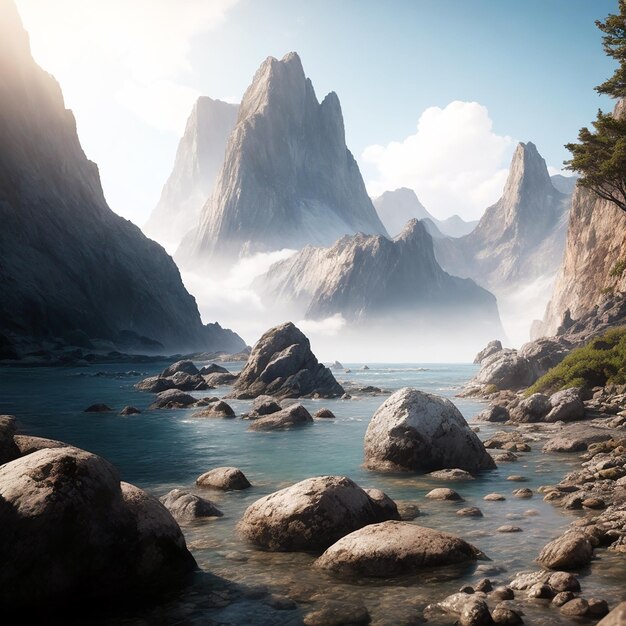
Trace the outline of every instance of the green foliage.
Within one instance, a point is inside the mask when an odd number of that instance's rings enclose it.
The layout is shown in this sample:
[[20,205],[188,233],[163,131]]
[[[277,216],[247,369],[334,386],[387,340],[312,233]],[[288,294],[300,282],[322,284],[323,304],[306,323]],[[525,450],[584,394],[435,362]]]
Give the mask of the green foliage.
[[621,259],[615,264],[610,273],[611,277],[621,278],[621,277],[626,269],[626,259]]
[[615,70],[614,75],[595,89],[600,93],[608,95],[614,98],[621,98],[626,96],[626,0],[619,0],[619,14],[616,15],[610,14],[604,22],[596,21],[596,26],[604,33],[603,38],[603,47],[606,54],[619,62],[619,67]]
[[555,391],[575,386],[588,388],[610,384],[626,384],[626,327],[621,327],[610,331],[600,337],[593,339],[586,345],[573,351],[558,365],[553,368],[528,389],[527,394],[549,391]]

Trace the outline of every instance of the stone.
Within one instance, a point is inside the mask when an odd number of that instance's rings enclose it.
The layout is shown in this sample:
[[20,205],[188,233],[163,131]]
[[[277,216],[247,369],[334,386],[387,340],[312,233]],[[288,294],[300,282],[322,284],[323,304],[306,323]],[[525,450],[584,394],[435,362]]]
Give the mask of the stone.
[[261,431],[282,430],[303,426],[313,423],[313,418],[305,407],[300,404],[294,404],[278,411],[254,420],[250,423],[249,430]]
[[202,376],[209,388],[212,388],[225,385],[232,385],[238,379],[238,375],[230,373],[215,373]]
[[455,501],[461,501],[464,499],[455,490],[448,488],[435,488],[429,492],[424,496],[427,498],[436,500]]
[[501,494],[496,493],[492,493],[485,496],[484,496],[483,500],[488,501],[502,501],[506,500],[505,496]]
[[495,468],[495,464],[478,437],[471,429],[459,411],[449,400],[409,388],[404,388],[397,391],[381,405],[372,418],[365,435],[365,467],[379,471],[418,470],[428,471],[457,468],[470,472]]
[[14,443],[17,448],[18,452],[13,458],[30,454],[39,450],[50,448],[58,448],[67,447],[67,444],[60,441],[43,438],[24,435],[16,435],[13,439]]
[[476,421],[495,423],[507,422],[510,418],[509,410],[505,407],[500,405],[493,405],[482,411],[475,417]]
[[200,372],[191,360],[181,360],[170,365],[161,373],[161,377],[168,378],[166,377],[171,377],[178,373],[182,373],[190,375],[196,375],[200,374]]
[[479,364],[488,357],[501,351],[503,348],[502,344],[500,340],[493,340],[488,342],[487,346],[478,353],[474,359],[473,364]]
[[398,508],[395,502],[380,489],[370,488],[363,489],[369,497],[383,510],[387,513],[389,519],[400,519],[400,514]]
[[532,572],[521,572],[516,575],[509,585],[513,590],[526,590],[538,584],[542,584],[547,583],[551,573],[544,570],[540,571]]
[[474,480],[474,477],[470,473],[460,469],[455,468],[453,469],[449,469],[439,470],[429,473],[430,477],[443,480],[448,480],[452,481],[459,480]]
[[527,594],[529,598],[546,599],[552,599],[555,594],[554,590],[548,584],[544,583],[538,583],[528,588]]
[[527,499],[532,497],[533,493],[531,489],[527,488],[521,488],[513,491],[513,495],[518,498]]
[[178,489],[174,489],[159,499],[161,502],[178,522],[183,522],[205,517],[222,517],[223,514],[214,503],[189,492]]
[[490,594],[490,598],[494,600],[500,601],[504,601],[514,599],[515,595],[513,591],[510,587],[506,586],[499,586],[494,589]]
[[329,601],[324,603],[321,608],[317,608],[304,616],[304,626],[365,626],[370,623],[371,619],[370,615],[365,606],[358,604],[355,605],[347,603],[333,602]]
[[522,529],[520,527],[511,525],[504,525],[497,528],[497,532],[502,533],[515,533],[522,532]]
[[626,623],[626,601],[622,602],[616,607],[603,619],[599,622],[598,622],[597,626],[624,626]]
[[566,592],[564,591],[579,592],[581,589],[580,584],[576,576],[568,572],[556,572],[551,574],[548,580],[548,584],[557,592]]
[[552,602],[555,606],[560,607],[562,606],[576,597],[572,591],[563,591],[556,594],[552,600]]
[[196,399],[190,395],[176,389],[168,389],[168,390],[158,393],[154,402],[150,405],[149,409],[161,409],[165,408],[169,409],[176,408],[186,408],[196,403]]
[[210,365],[202,367],[199,372],[203,376],[207,375],[218,374],[230,374],[229,370],[223,367],[218,365],[215,363],[211,363]]
[[335,379],[331,371],[318,361],[311,349],[309,340],[293,323],[289,322],[267,330],[255,345],[245,366],[233,387],[232,397],[241,398],[254,398],[265,394],[280,398],[295,398],[315,394],[319,397],[340,397],[345,391]]
[[7,462],[15,459],[20,455],[20,451],[17,446],[15,440],[16,428],[15,417],[11,415],[0,415],[0,465]]
[[460,614],[458,622],[460,626],[491,626],[494,622],[487,605],[485,601],[480,599],[476,599],[471,602],[468,602]]
[[509,626],[523,624],[522,617],[514,610],[508,607],[498,606],[492,611],[491,615],[494,623]]
[[231,406],[222,400],[210,404],[205,408],[199,411],[193,412],[193,417],[207,417],[230,418],[235,418],[235,413]]
[[137,596],[158,593],[181,584],[195,567],[195,562],[185,545],[184,537],[172,516],[157,500],[134,486],[121,482],[113,466],[100,457],[76,448],[44,448],[0,466],[0,552],[5,560],[0,572],[0,602],[5,609],[26,610],[35,606],[55,605],[69,606],[79,594],[82,601],[108,601],[134,600]]
[[476,507],[466,507],[456,511],[456,516],[469,517],[484,517],[480,509]]
[[144,391],[154,393],[159,393],[166,390],[175,388],[175,384],[171,378],[164,378],[160,376],[152,376],[144,379],[135,384],[134,388],[140,391]]
[[560,610],[563,615],[574,617],[582,617],[588,614],[589,607],[588,602],[582,598],[575,598],[561,606]]
[[521,423],[525,423],[542,422],[552,407],[549,396],[539,393],[535,393],[521,401],[512,413],[511,418],[515,421]]
[[366,525],[390,519],[400,519],[397,511],[391,512],[387,502],[382,506],[351,480],[340,476],[323,476],[308,479],[259,499],[247,508],[237,527],[239,533],[246,539],[254,544],[273,551],[308,551],[323,550],[345,535]]
[[126,406],[120,411],[119,415],[124,416],[126,416],[140,414],[141,412],[140,410],[132,406]]
[[580,388],[574,387],[557,392],[550,396],[550,401],[551,409],[545,418],[545,422],[555,422],[560,421],[569,422],[583,419],[585,415],[585,408],[581,396],[581,392]]
[[593,553],[593,546],[587,537],[580,533],[574,532],[570,532],[565,534],[550,542],[542,549],[538,558],[538,562],[547,568],[568,570],[575,569],[586,566],[591,560]]
[[200,487],[216,489],[225,491],[236,490],[243,490],[252,486],[249,481],[241,470],[235,467],[219,467],[208,471],[200,476],[196,480],[196,485]]
[[403,501],[396,501],[396,505],[401,519],[403,521],[411,521],[416,518],[420,515],[420,511],[419,507],[416,503]]
[[446,533],[400,521],[388,521],[369,525],[345,536],[329,547],[319,559],[315,562],[315,566],[335,573],[376,577],[392,576],[415,572],[426,568],[474,561],[485,557],[478,549],[456,536]]
[[326,408],[321,408],[323,409],[320,409],[314,413],[314,417],[319,418],[335,418],[335,417],[334,413],[330,410]]
[[527,481],[527,478],[523,476],[519,475],[511,475],[507,477],[508,482],[509,481],[518,482],[523,482]]
[[483,592],[487,593],[492,591],[493,587],[491,582],[488,578],[484,578],[475,583],[474,587],[477,592]]
[[106,404],[99,403],[91,405],[84,410],[84,412],[91,413],[99,413],[110,412],[113,410]]
[[609,609],[608,604],[605,600],[593,598],[589,598],[588,601],[588,608],[587,615],[596,619],[601,618],[605,616],[609,613]]
[[273,397],[266,395],[261,395],[254,399],[252,406],[252,414],[256,416],[263,416],[275,413],[281,410],[281,406]]

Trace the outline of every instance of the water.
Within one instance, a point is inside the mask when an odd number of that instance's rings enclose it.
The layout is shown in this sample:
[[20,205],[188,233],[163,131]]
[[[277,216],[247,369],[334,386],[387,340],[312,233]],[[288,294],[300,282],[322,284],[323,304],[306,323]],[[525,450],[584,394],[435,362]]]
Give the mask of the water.
[[[225,517],[184,526],[188,544],[200,566],[216,575],[251,585],[267,585],[273,592],[293,596],[305,611],[329,599],[365,603],[376,624],[409,624],[424,606],[485,575],[484,568],[491,569],[490,578],[505,582],[520,570],[536,569],[534,560],[542,546],[561,532],[577,514],[559,510],[544,502],[538,494],[526,501],[512,497],[513,488],[556,483],[576,461],[575,455],[549,455],[541,453],[541,441],[515,463],[506,464],[471,481],[448,483],[420,475],[386,475],[363,470],[363,438],[370,418],[385,397],[363,396],[349,400],[303,400],[303,404],[312,412],[322,407],[330,407],[337,419],[318,420],[311,426],[290,431],[267,433],[247,431],[247,421],[190,417],[194,409],[148,410],[154,395],[132,388],[140,378],[160,372],[168,363],[134,365],[138,372],[125,372],[129,365],[106,364],[83,368],[25,368],[0,370],[0,412],[16,415],[21,432],[58,439],[104,456],[117,466],[123,479],[159,496],[175,487],[195,490],[195,478],[212,467],[227,465],[241,468],[255,487],[242,492],[200,492],[224,511]],[[478,573],[472,566],[450,581],[450,571],[436,571],[392,581],[338,580],[311,568],[315,555],[262,552],[241,541],[233,528],[247,506],[259,497],[310,476],[325,474],[347,475],[363,487],[378,487],[396,500],[415,502],[422,512],[416,523],[456,533],[473,543],[492,559]],[[370,370],[360,370],[360,364],[345,364],[352,372],[335,374],[339,380],[375,386],[391,391],[407,385],[451,398],[469,422],[483,407],[477,400],[455,398],[462,385],[476,372],[476,365],[407,364],[369,364]],[[592,567],[594,576],[582,580],[585,597],[602,597],[613,603],[625,598],[623,588],[626,572],[623,558],[602,551]],[[557,624],[570,623],[540,600],[525,609],[528,623]],[[451,486],[463,495],[464,503],[432,502],[422,497],[435,486]],[[194,600],[183,593],[168,604],[168,611],[193,611]],[[484,518],[460,518],[454,512],[464,506],[479,506]],[[270,623],[298,623],[302,612],[280,611],[282,622],[273,617]],[[218,619],[243,623],[249,620],[229,606]],[[83,413],[92,403],[105,403],[116,411],[104,414]],[[228,400],[238,415],[250,408],[251,401]],[[522,527],[523,533],[503,534],[495,530],[506,523]],[[503,427],[480,423],[480,437],[484,439]],[[116,412],[131,404],[144,413],[121,418]],[[483,496],[493,491],[506,495],[506,502],[485,502]],[[522,485],[505,480],[510,474],[521,474],[529,479]],[[195,394],[225,396],[231,388],[225,387]],[[241,363],[224,364],[230,371],[239,371]],[[198,607],[193,615],[202,619],[203,609]],[[215,617],[214,611],[205,610],[207,619]]]

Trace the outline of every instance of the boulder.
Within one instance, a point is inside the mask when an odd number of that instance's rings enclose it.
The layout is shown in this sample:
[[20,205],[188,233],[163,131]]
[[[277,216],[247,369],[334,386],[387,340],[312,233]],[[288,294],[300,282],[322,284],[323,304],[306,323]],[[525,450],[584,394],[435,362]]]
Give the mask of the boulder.
[[427,568],[444,566],[476,560],[485,557],[478,549],[454,535],[400,521],[387,521],[368,525],[345,536],[329,547],[315,563],[315,566],[335,573],[375,577],[385,577],[411,573]]
[[582,420],[585,415],[585,408],[581,396],[580,388],[575,387],[559,391],[550,396],[549,400],[551,409],[545,418],[545,422],[570,421]]
[[14,458],[27,455],[42,449],[67,447],[67,444],[56,440],[24,435],[16,435],[14,438],[14,442],[19,452]]
[[508,421],[510,417],[509,411],[506,407],[499,405],[492,405],[480,412],[475,419],[478,421],[496,423],[500,423]]
[[334,414],[331,410],[326,408],[322,408],[315,412],[314,416],[317,418],[321,418],[330,419],[335,418]]
[[153,377],[148,377],[140,381],[134,385],[136,390],[154,393],[159,393],[166,390],[175,388],[172,378],[164,378],[160,376],[151,376]]
[[581,533],[575,532],[568,532],[547,544],[541,551],[537,561],[545,567],[551,569],[560,569],[567,570],[576,569],[588,565],[593,555],[593,547],[589,539]]
[[486,387],[492,387],[498,390],[510,389],[514,390],[524,388],[530,385],[536,380],[531,363],[526,358],[519,356],[515,350],[501,350],[484,359],[481,363],[481,369],[471,383]]
[[260,416],[268,415],[277,412],[281,410],[281,406],[272,396],[263,395],[256,397],[252,404],[252,411],[251,415]]
[[20,456],[20,452],[14,440],[16,430],[15,417],[11,415],[0,415],[0,465],[13,460]]
[[252,421],[248,430],[262,431],[275,430],[282,430],[305,425],[313,423],[313,418],[305,407],[300,404],[294,404],[279,411],[259,418]]
[[206,383],[211,387],[221,386],[228,385],[232,385],[236,381],[238,376],[236,374],[228,373],[215,373],[211,374],[205,375],[203,377]]
[[474,478],[470,473],[463,470],[456,468],[450,469],[440,470],[429,473],[430,477],[442,480],[455,481],[470,480],[474,480]]
[[178,373],[184,373],[190,375],[196,375],[200,374],[200,372],[191,360],[182,360],[172,364],[165,369],[161,374],[162,377],[171,377]]
[[124,416],[139,414],[141,413],[141,411],[135,407],[131,406],[126,406],[120,411],[119,415]]
[[205,390],[210,387],[206,381],[205,378],[198,374],[193,375],[182,372],[177,372],[168,379],[172,381],[173,388],[183,391]]
[[211,363],[210,365],[202,367],[199,372],[202,375],[207,375],[219,373],[224,374],[230,374],[229,370],[223,367],[218,365],[215,363]]
[[244,474],[240,469],[233,467],[219,467],[208,471],[196,479],[196,484],[201,487],[217,489],[225,491],[234,490],[243,490],[252,486]]
[[624,626],[626,623],[626,601],[622,602],[616,607],[597,624],[597,626]]
[[426,494],[425,497],[431,499],[437,500],[452,501],[462,501],[463,499],[455,490],[448,488],[435,488]]
[[207,417],[230,418],[235,418],[235,413],[231,406],[222,400],[218,400],[217,402],[210,403],[207,407],[193,413],[193,417]]
[[0,603],[4,609],[29,610],[34,607],[73,606],[78,598],[82,601],[101,601],[107,599],[115,602],[160,593],[183,582],[184,576],[195,568],[195,561],[186,548],[184,537],[172,516],[158,501],[136,487],[120,482],[119,476],[111,464],[96,455],[71,447],[41,449],[0,467],[0,551],[4,564],[0,571]]
[[176,408],[183,408],[188,407],[196,403],[196,399],[190,395],[176,389],[168,389],[168,390],[158,393],[154,402],[150,405],[149,409]]
[[486,347],[477,354],[473,362],[475,364],[479,364],[488,357],[489,357],[503,350],[502,342],[498,340],[493,340],[488,343]]
[[365,435],[365,466],[369,469],[384,471],[428,471],[457,468],[470,472],[495,468],[495,464],[478,437],[471,429],[459,411],[449,400],[410,388],[403,388],[394,393],[381,405],[372,418]]
[[265,394],[281,398],[295,398],[315,394],[320,397],[340,397],[345,392],[329,369],[319,362],[311,350],[309,340],[293,323],[289,322],[273,328],[266,332],[255,345],[245,366],[233,388],[233,397],[242,398],[253,398]]
[[240,534],[252,543],[273,551],[310,551],[323,550],[345,535],[364,526],[390,519],[400,519],[397,510],[392,511],[386,502],[382,506],[349,478],[338,476],[323,476],[304,480],[290,487],[261,498],[248,507],[237,527]]
[[223,513],[218,509],[214,503],[189,492],[179,489],[173,489],[164,496],[160,498],[161,503],[167,508],[174,518],[179,522],[189,521],[204,517],[222,517]]
[[551,409],[550,398],[542,393],[535,393],[521,401],[517,407],[511,413],[511,419],[516,422],[523,423],[531,423],[542,422]]
[[93,413],[98,413],[111,412],[112,410],[108,405],[101,403],[97,403],[91,405],[84,410],[84,412]]
[[399,519],[401,516],[398,508],[395,502],[381,490],[375,488],[363,489],[367,494],[381,509],[386,511],[388,515],[388,519]]

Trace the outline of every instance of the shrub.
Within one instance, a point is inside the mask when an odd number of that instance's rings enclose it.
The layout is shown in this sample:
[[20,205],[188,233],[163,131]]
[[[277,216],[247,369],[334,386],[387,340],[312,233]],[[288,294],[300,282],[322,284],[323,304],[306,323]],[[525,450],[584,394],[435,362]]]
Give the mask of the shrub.
[[626,269],[626,259],[621,259],[615,264],[610,273],[610,276],[613,277],[620,278],[623,274]]

